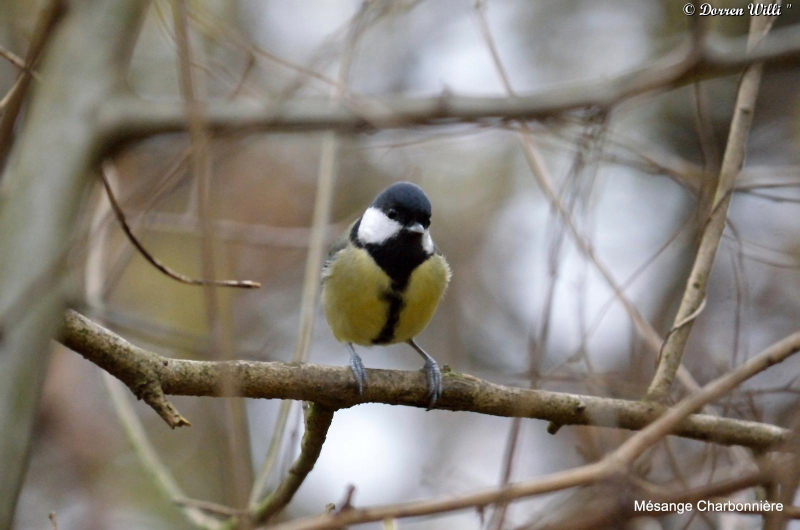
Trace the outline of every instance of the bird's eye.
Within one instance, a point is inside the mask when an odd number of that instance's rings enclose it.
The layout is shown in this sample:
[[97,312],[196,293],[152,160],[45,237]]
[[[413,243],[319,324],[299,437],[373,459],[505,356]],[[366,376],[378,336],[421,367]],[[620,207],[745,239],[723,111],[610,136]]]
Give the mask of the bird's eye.
[[397,218],[397,214],[396,210],[392,209],[390,209],[387,213],[388,218],[392,220],[394,220]]

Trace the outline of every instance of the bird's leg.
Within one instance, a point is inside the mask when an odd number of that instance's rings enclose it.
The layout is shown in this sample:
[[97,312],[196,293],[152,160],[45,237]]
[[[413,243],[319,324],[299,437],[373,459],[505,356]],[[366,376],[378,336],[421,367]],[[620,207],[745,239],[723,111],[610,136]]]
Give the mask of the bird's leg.
[[426,352],[415,343],[412,338],[406,342],[425,359],[425,364],[423,370],[427,376],[428,382],[428,396],[429,401],[428,410],[432,409],[442,394],[442,374],[436,361]]
[[350,353],[350,364],[358,389],[359,395],[363,395],[363,391],[367,384],[367,375],[361,359],[350,342],[346,344],[346,345]]

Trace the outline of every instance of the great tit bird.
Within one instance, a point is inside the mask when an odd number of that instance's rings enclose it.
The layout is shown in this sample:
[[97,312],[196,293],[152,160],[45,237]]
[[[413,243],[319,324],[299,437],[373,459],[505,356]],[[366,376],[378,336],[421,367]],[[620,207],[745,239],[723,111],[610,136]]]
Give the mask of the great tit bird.
[[323,305],[326,318],[336,339],[346,345],[350,353],[350,363],[360,395],[366,384],[366,374],[362,361],[352,345],[371,346],[405,342],[424,358],[428,385],[429,408],[433,407],[442,393],[442,375],[436,361],[413,341],[429,323],[449,283],[451,273],[448,263],[436,247],[430,235],[431,202],[420,187],[410,182],[398,182],[381,192],[363,215],[350,226],[347,232],[332,248],[323,269]]

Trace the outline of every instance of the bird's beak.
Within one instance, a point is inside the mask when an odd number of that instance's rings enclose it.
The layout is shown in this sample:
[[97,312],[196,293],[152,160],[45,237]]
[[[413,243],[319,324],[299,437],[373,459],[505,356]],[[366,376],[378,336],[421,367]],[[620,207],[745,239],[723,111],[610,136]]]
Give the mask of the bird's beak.
[[420,234],[422,234],[425,232],[425,228],[420,224],[422,223],[416,223],[411,226],[406,228],[408,231]]

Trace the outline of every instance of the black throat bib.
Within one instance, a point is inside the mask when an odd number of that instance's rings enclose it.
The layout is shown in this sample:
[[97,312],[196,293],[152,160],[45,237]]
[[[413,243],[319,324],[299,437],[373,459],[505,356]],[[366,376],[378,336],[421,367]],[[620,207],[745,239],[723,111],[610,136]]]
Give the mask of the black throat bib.
[[392,290],[400,293],[404,291],[414,270],[432,256],[422,247],[422,234],[403,230],[397,235],[381,244],[363,244],[357,237],[360,220],[352,228],[350,238],[354,245],[360,248],[364,248],[381,268],[392,279]]

